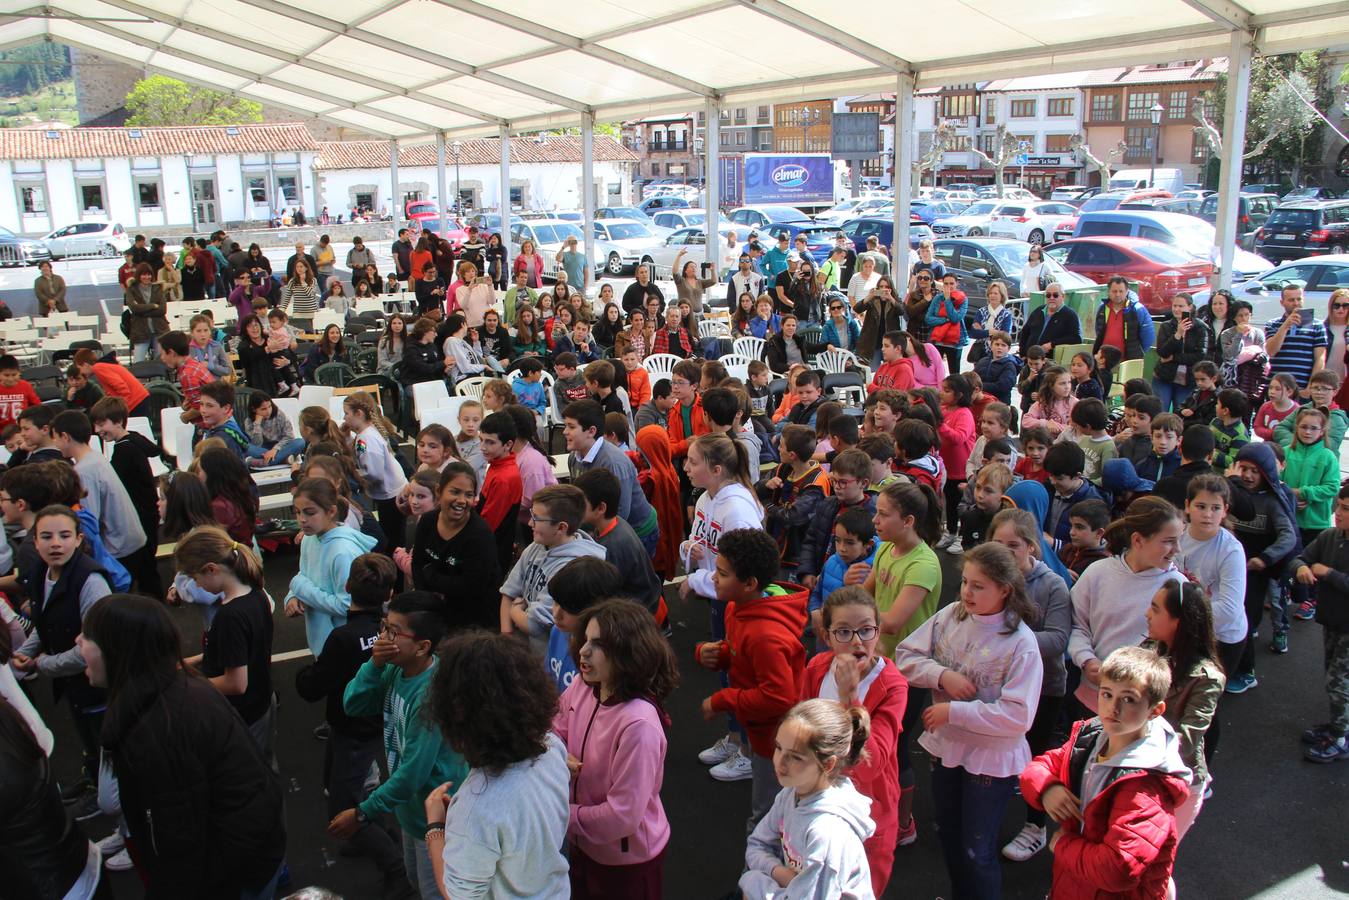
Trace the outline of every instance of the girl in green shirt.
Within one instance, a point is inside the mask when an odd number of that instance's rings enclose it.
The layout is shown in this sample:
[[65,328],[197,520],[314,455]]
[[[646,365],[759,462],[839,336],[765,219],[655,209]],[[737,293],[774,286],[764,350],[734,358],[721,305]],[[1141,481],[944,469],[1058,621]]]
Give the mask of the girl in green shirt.
[[[894,483],[886,486],[878,496],[874,520],[877,536],[883,542],[877,550],[874,564],[866,578],[864,588],[875,597],[880,616],[883,652],[892,659],[896,645],[936,612],[942,591],[942,574],[938,559],[931,547],[941,536],[941,508],[937,496],[929,485],[915,483]],[[910,686],[898,749],[900,789],[898,846],[903,846],[916,841],[917,829],[912,814],[915,778],[909,751],[909,735],[921,732],[919,723],[928,699],[927,690]]]

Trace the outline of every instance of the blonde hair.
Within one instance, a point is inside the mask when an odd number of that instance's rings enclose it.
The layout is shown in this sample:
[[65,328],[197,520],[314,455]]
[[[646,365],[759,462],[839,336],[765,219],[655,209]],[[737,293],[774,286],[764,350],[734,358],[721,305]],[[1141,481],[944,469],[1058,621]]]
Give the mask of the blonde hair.
[[730,474],[730,479],[744,486],[762,513],[753,483],[748,452],[741,442],[733,440],[724,434],[709,433],[698,437],[690,444],[690,451],[696,448],[708,468],[717,467]]
[[343,402],[343,407],[352,411],[361,413],[391,445],[396,441],[396,429],[392,422],[381,413],[373,395],[367,392],[362,391],[348,395]]
[[1171,669],[1166,659],[1153,651],[1139,646],[1127,646],[1115,650],[1102,662],[1099,674],[1102,683],[1106,680],[1135,687],[1145,696],[1150,706],[1154,706],[1165,699],[1171,685]]
[[870,716],[863,707],[845,707],[836,701],[817,698],[804,701],[793,707],[783,718],[783,723],[794,721],[801,725],[808,749],[822,769],[835,760],[838,764],[829,774],[829,780],[835,784],[845,776],[846,771],[867,758],[866,743],[870,733]]
[[260,590],[264,585],[262,563],[250,547],[233,540],[224,529],[213,525],[203,525],[194,528],[177,542],[174,553],[175,566],[181,571],[191,576],[198,574],[208,565],[215,564],[229,569],[242,583]]
[[986,533],[991,541],[1000,527],[1011,524],[1017,537],[1029,546],[1031,555],[1038,559],[1042,559],[1042,530],[1036,516],[1028,510],[1010,508],[999,511],[992,519]]
[[1004,492],[1013,484],[1015,477],[1010,468],[1005,463],[988,463],[980,468],[976,475],[976,485],[990,485],[996,488],[1000,494]]

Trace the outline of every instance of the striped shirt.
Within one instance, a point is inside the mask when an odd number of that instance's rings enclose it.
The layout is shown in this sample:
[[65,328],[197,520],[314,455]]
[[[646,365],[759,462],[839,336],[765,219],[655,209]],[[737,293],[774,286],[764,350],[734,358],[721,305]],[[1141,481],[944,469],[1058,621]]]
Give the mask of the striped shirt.
[[[1312,318],[1308,310],[1302,324],[1289,329],[1279,351],[1271,360],[1271,369],[1273,373],[1286,372],[1294,378],[1300,387],[1306,387],[1314,365],[1316,348],[1326,348],[1329,343],[1324,325]],[[1265,327],[1265,334],[1272,337],[1284,323],[1286,315],[1270,321]]]

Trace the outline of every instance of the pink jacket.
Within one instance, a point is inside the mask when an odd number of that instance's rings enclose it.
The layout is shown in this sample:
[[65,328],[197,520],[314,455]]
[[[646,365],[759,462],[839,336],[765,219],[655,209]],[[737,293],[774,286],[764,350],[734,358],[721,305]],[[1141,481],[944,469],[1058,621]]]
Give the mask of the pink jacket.
[[666,847],[671,831],[660,797],[667,745],[663,713],[654,703],[641,699],[600,704],[597,689],[576,677],[563,693],[552,728],[565,744],[569,755],[581,760],[580,772],[572,778],[568,836],[591,860],[604,865],[629,865],[650,861]]
[[1077,397],[1071,395],[1067,398],[1055,401],[1047,412],[1039,399],[1035,400],[1023,418],[1022,426],[1027,428],[1039,425],[1043,425],[1048,421],[1053,421],[1065,427],[1069,426],[1071,410],[1077,404]]
[[527,517],[534,493],[544,487],[558,483],[551,461],[531,445],[528,445],[515,456],[520,472],[523,491],[520,511]]
[[955,406],[942,408],[943,421],[938,430],[941,447],[941,455],[948,473],[955,473],[958,481],[960,473],[965,472],[976,440],[975,424],[972,412],[968,407]]
[[919,360],[911,358],[913,369],[914,387],[920,388],[925,387],[939,389],[941,383],[947,375],[946,364],[939,350],[931,344],[925,343],[920,345],[925,360]]

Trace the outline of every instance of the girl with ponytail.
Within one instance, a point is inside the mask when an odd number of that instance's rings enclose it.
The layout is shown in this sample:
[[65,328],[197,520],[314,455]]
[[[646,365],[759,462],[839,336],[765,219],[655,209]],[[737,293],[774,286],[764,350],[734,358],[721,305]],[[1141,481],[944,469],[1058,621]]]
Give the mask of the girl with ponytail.
[[186,661],[200,670],[240,714],[265,760],[272,763],[275,703],[270,666],[273,641],[273,606],[263,587],[262,563],[250,547],[234,540],[225,530],[213,524],[195,527],[177,542],[174,557],[177,569],[196,581],[199,588],[220,596],[218,610],[206,630],[202,644],[203,653]]
[[[763,530],[763,510],[752,487],[748,454],[743,444],[722,434],[705,434],[690,442],[685,468],[691,484],[705,492],[697,500],[690,532],[680,551],[688,577],[680,586],[680,596],[685,599],[694,594],[707,599],[710,605],[712,641],[725,639],[725,605],[718,601],[713,579],[719,536],[737,529]],[[702,762],[713,767],[712,776],[728,781],[747,776],[750,770],[749,756],[745,751],[746,735],[733,717],[728,716],[728,734],[698,756]],[[730,685],[725,671],[718,674],[723,688]]]
[[855,789],[845,774],[865,758],[871,718],[859,705],[846,708],[834,700],[810,699],[791,708],[777,729],[775,767],[783,789],[747,841],[746,870],[738,884],[746,900],[783,896],[782,889],[791,886],[790,897],[872,897],[872,883],[863,843],[875,830],[869,813],[870,801]]

